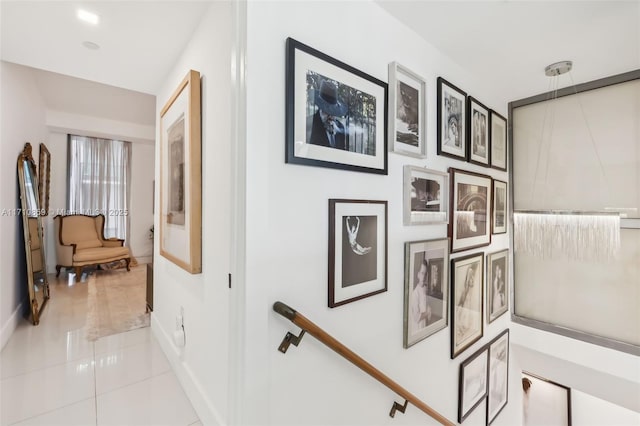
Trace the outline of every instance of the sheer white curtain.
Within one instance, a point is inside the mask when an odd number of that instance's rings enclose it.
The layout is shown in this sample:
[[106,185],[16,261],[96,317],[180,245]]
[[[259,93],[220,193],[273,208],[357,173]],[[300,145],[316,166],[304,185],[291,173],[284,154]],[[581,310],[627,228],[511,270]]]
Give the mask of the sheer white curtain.
[[73,135],[69,135],[68,154],[68,208],[72,213],[92,215],[105,214],[105,238],[116,237],[124,240],[127,245],[129,240],[129,215],[131,166],[130,162],[131,154],[131,142],[120,141]]

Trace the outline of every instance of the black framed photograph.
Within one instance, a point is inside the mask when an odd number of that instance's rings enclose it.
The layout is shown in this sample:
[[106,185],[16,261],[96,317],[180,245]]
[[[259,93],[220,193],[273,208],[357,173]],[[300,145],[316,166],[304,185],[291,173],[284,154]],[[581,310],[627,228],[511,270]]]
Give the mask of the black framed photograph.
[[488,357],[488,348],[484,346],[460,364],[459,381],[458,422],[462,423],[477,406],[484,400],[487,395]]
[[404,209],[404,225],[416,225],[442,223],[448,223],[449,178],[448,173],[437,171],[415,166],[405,165],[404,170],[403,199]]
[[449,236],[451,240],[451,253],[488,245],[491,241],[491,205],[492,178],[489,176],[462,170],[450,168],[449,172],[451,184],[451,211],[449,225]]
[[422,77],[394,61],[389,66],[389,111],[392,116],[389,122],[389,151],[419,158],[426,158],[426,81]]
[[489,163],[489,109],[470,95],[467,104],[467,127],[468,131],[467,138],[467,145],[468,161],[472,163],[488,167]]
[[286,163],[324,167],[381,174],[387,175],[387,127],[388,87],[386,83],[289,37],[286,42]]
[[456,357],[483,336],[484,252],[457,258],[451,260],[451,308],[452,314],[451,337],[451,359]]
[[466,133],[465,129],[466,123],[466,93],[441,77],[437,78],[437,120],[438,124],[437,137],[438,142],[437,147],[438,155],[443,155],[465,161],[467,157]]
[[505,182],[493,179],[493,209],[492,220],[492,234],[497,234],[506,233],[507,225],[507,198],[508,194],[507,187],[507,183]]
[[487,411],[487,419],[486,424],[490,425],[506,405],[508,400],[508,374],[509,352],[509,330],[506,329],[488,344],[489,356]]
[[508,287],[509,279],[508,258],[509,250],[507,249],[498,252],[487,254],[487,321],[490,323],[509,310],[509,294]]
[[449,243],[447,238],[435,240],[419,241],[405,243],[405,278],[404,301],[404,348],[407,348],[446,327],[448,323],[448,283]]
[[507,120],[503,116],[492,110],[490,112],[490,157],[491,167],[497,169],[505,171],[507,170]]
[[571,409],[571,391],[568,387],[525,371],[522,374],[523,398],[523,426],[546,425],[571,426],[572,422]]
[[329,199],[329,261],[328,304],[331,308],[383,292],[387,290],[387,201]]

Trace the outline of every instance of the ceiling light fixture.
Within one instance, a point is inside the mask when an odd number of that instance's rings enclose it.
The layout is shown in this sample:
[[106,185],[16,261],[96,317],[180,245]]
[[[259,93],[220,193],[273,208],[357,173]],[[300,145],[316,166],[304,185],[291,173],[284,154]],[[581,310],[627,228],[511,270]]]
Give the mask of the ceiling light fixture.
[[[516,252],[523,252],[544,259],[562,258],[566,259],[588,261],[606,261],[616,256],[620,248],[620,212],[600,212],[553,210],[544,211],[516,210],[514,214],[514,248]],[[569,72],[571,77],[572,61],[562,61],[550,65],[545,68],[545,75],[552,77],[555,89],[551,100],[557,99],[558,77],[562,74]],[[606,180],[606,175],[581,103],[574,83],[574,94],[580,106],[583,118],[589,132],[591,145],[599,162],[601,172]],[[535,187],[538,175],[538,167],[543,144],[541,143],[534,175],[533,186]],[[546,111],[541,131],[543,135],[546,119]]]
[[77,12],[77,18],[83,21],[93,25],[97,25],[99,22],[99,16],[96,14],[82,9],[78,9]]

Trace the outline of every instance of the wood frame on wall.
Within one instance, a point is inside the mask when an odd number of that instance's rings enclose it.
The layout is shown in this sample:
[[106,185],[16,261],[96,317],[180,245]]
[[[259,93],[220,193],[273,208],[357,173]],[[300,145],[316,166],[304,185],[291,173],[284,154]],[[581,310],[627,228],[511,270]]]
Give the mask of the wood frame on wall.
[[161,111],[160,118],[160,254],[174,263],[192,274],[201,273],[202,269],[201,250],[202,237],[201,214],[202,197],[201,176],[201,96],[200,73],[191,69],[181,82]]

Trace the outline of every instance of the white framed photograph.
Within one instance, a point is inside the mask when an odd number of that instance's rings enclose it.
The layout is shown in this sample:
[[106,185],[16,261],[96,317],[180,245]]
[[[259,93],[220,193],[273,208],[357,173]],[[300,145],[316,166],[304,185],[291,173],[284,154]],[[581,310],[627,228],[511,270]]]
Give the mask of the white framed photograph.
[[497,318],[508,311],[509,307],[509,294],[508,287],[509,279],[508,258],[509,250],[507,249],[498,252],[487,254],[487,320],[489,324]]
[[467,117],[468,121],[467,126],[468,132],[467,143],[468,161],[472,163],[488,167],[489,165],[489,109],[472,96],[468,96],[468,106]]
[[389,111],[391,116],[389,123],[389,151],[418,158],[426,158],[426,81],[420,76],[396,62],[392,62],[389,66]]
[[507,201],[508,194],[507,187],[507,183],[505,182],[493,179],[493,199],[492,230],[492,234],[497,234],[506,233],[507,227]]
[[487,395],[488,357],[488,348],[484,346],[460,364],[459,381],[458,422],[462,423],[477,406],[484,400]]
[[415,166],[405,165],[404,170],[403,195],[404,213],[403,217],[404,221],[404,225],[416,225],[442,223],[448,223],[449,179],[448,173],[437,171]]
[[383,292],[387,290],[387,201],[329,199],[329,269],[328,292],[328,306],[332,308]]
[[404,348],[407,348],[448,326],[448,266],[449,260],[448,239],[444,239],[409,242],[405,243],[405,278],[404,301]]
[[508,400],[508,374],[509,352],[509,330],[507,329],[488,344],[489,352],[489,370],[487,408],[487,425],[491,424],[506,405]]
[[464,161],[467,159],[466,129],[466,106],[467,98],[466,93],[441,77],[437,78],[437,97],[438,101],[437,114],[438,130],[437,128],[438,140],[437,151],[439,155],[447,156]]

